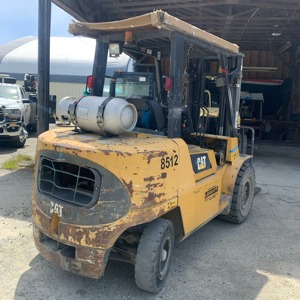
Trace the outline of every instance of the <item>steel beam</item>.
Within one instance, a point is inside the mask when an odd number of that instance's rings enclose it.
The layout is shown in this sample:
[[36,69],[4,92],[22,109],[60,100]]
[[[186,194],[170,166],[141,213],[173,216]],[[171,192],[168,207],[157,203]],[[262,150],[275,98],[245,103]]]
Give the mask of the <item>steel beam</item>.
[[184,41],[178,34],[174,33],[171,37],[170,75],[172,85],[169,103],[168,124],[168,138],[176,138],[181,136],[181,108],[183,96],[182,93],[182,76],[183,72],[184,50]]
[[94,81],[94,89],[93,94],[97,96],[102,96],[103,94],[103,90],[105,78],[106,68],[107,62],[108,48],[109,42],[104,39],[103,41],[103,37],[101,37],[97,39],[96,43],[96,47],[94,61],[93,73]]
[[51,13],[51,0],[39,0],[39,5],[38,10],[39,14],[38,19],[38,94],[37,117],[37,133],[40,134],[49,129],[49,88],[50,66],[50,35]]

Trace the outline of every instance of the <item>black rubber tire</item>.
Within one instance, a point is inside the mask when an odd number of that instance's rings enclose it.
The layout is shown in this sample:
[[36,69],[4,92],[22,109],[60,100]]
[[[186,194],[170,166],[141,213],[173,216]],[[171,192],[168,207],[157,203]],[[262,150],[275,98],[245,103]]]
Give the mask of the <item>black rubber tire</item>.
[[28,125],[27,126],[27,130],[30,132],[36,132],[37,130],[37,124],[30,124]]
[[238,174],[235,185],[234,190],[233,197],[231,205],[230,213],[226,215],[220,215],[220,218],[233,223],[240,224],[244,222],[248,217],[252,207],[254,197],[255,185],[255,172],[253,167],[251,163],[247,162],[242,165],[242,166]]
[[174,246],[174,228],[171,221],[164,219],[157,219],[147,225],[142,235],[138,246],[135,265],[135,280],[136,284],[139,288],[152,293],[158,293],[164,287],[168,274]]

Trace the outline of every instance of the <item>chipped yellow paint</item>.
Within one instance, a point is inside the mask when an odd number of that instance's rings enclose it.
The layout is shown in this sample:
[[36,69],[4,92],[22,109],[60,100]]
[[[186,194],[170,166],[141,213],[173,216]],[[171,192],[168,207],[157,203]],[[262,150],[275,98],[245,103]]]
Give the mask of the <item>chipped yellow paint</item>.
[[173,201],[169,201],[167,205],[167,209],[170,210],[175,207],[177,206],[177,201],[175,200],[171,200]]
[[[66,129],[58,129],[47,132],[40,136],[37,148],[37,153],[42,149],[54,150],[83,157],[103,166],[121,179],[131,195],[132,211],[150,207],[153,209],[158,203],[165,202],[167,204],[169,200],[177,197],[179,205],[184,207],[185,199],[189,199],[188,210],[192,212],[183,215],[183,219],[192,220],[196,219],[201,223],[209,215],[213,215],[219,213],[220,204],[216,200],[214,206],[206,204],[201,208],[199,202],[196,198],[200,197],[205,201],[203,197],[204,193],[212,186],[216,184],[220,187],[223,176],[224,168],[216,172],[217,168],[212,150],[196,148],[190,152],[185,142],[180,139],[171,140],[166,138],[143,134],[129,133],[127,137],[109,140],[107,139],[101,144],[101,138],[95,138],[94,134],[76,135],[77,134],[70,135]],[[196,175],[193,172],[190,161],[190,154],[198,152],[201,153],[207,153],[212,164],[212,168]],[[160,166],[162,157],[175,155],[179,155],[179,159],[178,166],[162,170]],[[228,145],[226,154],[227,160],[232,160],[231,155],[228,159],[228,154],[230,150],[237,146],[237,139],[226,138]],[[188,232],[195,227],[194,221],[187,221],[183,223],[191,224],[186,226]],[[208,185],[202,179],[213,174],[214,180],[208,178]],[[159,211],[163,212],[168,211],[168,208],[161,207]],[[198,218],[198,207],[201,212],[202,217]],[[218,199],[220,193],[225,188],[219,188]],[[191,214],[195,214],[194,218],[186,217]],[[201,183],[197,185],[196,180],[201,180]],[[179,178],[184,178],[184,181],[179,182]],[[230,192],[230,188],[226,188],[226,192]],[[175,207],[175,205],[171,205],[170,209]],[[192,205],[194,200],[196,206]]]
[[50,232],[52,236],[56,236],[57,235],[58,227],[60,220],[60,219],[57,214],[58,213],[54,213],[51,220],[50,227]]
[[[147,207],[153,207],[156,203],[165,202],[180,195],[182,188],[185,194],[187,190],[191,189],[190,194],[194,194],[196,190],[196,181],[204,178],[215,173],[217,168],[214,157],[214,152],[211,150],[197,148],[203,153],[207,153],[212,164],[212,168],[195,175],[191,167],[190,158],[190,153],[185,142],[179,139],[171,140],[166,138],[143,134],[129,133],[128,136],[117,140],[115,139],[110,140],[106,139],[101,144],[101,138],[97,138],[92,134],[79,135],[67,133],[68,129],[58,129],[44,133],[39,138],[37,149],[37,155],[41,149],[55,150],[64,153],[76,155],[90,160],[106,168],[118,177],[124,184],[127,188],[131,196],[132,210]],[[178,166],[162,170],[161,167],[161,158],[165,156],[172,156],[175,154],[179,156]],[[228,138],[227,157],[230,150],[237,145],[237,140]],[[185,180],[179,184],[179,178],[184,178]],[[133,134],[137,138],[131,138]],[[229,160],[232,160],[231,155]]]

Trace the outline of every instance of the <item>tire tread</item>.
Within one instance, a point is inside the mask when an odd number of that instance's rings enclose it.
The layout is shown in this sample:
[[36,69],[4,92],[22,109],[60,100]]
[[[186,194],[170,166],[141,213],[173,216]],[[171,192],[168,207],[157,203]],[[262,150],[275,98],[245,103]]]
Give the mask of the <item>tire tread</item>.
[[[234,188],[232,200],[231,207],[229,214],[225,215],[220,215],[220,218],[227,221],[237,224],[241,224],[242,223],[247,219],[248,215],[246,217],[242,217],[238,209],[238,203],[240,200],[238,197],[241,184],[246,173],[249,172],[253,174],[253,179],[254,177],[253,184],[253,194],[254,196],[255,178],[255,172],[253,167],[250,161],[246,161],[241,167],[237,176]],[[253,203],[253,198],[252,201]],[[252,202],[251,205],[252,207]]]
[[[174,230],[172,222],[168,220],[164,219],[156,219],[156,220],[148,224],[145,229],[141,237],[137,252],[136,258],[135,269],[135,280],[138,287],[142,289],[152,293],[156,293],[160,291],[164,285],[164,281],[160,286],[157,286],[156,281],[155,275],[156,261],[157,259],[159,246],[164,235],[169,229],[174,238]],[[163,280],[165,281],[167,274]]]

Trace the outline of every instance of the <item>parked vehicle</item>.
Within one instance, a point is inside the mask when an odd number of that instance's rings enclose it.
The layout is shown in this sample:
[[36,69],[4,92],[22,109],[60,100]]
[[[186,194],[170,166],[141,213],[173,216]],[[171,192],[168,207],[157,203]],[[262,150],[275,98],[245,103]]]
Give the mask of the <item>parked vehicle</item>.
[[[23,147],[25,143],[28,136],[28,130],[32,131],[36,131],[36,102],[31,100],[28,96],[24,88],[20,85],[13,83],[7,83],[7,77],[2,76],[2,79],[0,83],[0,143],[6,141],[10,142],[17,147]],[[15,82],[10,80],[14,78],[9,77],[10,81],[8,82]]]

